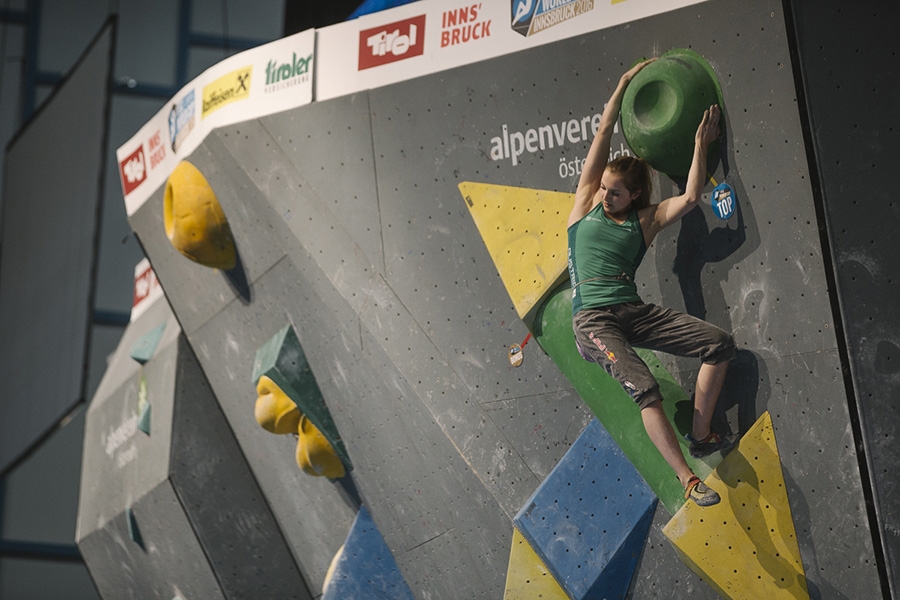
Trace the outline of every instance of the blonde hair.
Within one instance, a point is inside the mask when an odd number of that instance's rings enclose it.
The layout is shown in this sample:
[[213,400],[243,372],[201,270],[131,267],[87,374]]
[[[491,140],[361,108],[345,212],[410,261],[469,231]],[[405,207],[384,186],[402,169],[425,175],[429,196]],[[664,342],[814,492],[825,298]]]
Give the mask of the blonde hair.
[[643,159],[630,156],[621,156],[608,163],[605,169],[612,174],[621,177],[624,186],[631,193],[640,192],[639,196],[633,201],[633,208],[638,209],[649,207],[652,190],[652,181],[650,167]]

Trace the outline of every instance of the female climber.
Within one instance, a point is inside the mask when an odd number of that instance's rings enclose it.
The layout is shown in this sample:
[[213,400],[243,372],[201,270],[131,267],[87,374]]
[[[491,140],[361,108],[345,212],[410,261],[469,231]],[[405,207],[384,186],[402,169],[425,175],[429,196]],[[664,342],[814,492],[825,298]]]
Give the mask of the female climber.
[[659,385],[634,347],[700,358],[701,364],[697,380],[689,452],[695,459],[729,449],[735,442],[711,430],[711,421],[729,363],[736,351],[732,335],[695,317],[641,301],[634,280],[635,272],[656,234],[679,219],[697,205],[704,187],[708,146],[719,136],[720,107],[714,105],[705,111],[695,134],[693,157],[683,194],[650,205],[651,174],[649,165],[642,159],[626,156],[608,162],[611,137],[618,118],[625,89],[634,76],[655,58],[636,65],[622,75],[602,115],[600,125],[589,151],[576,189],[574,205],[567,224],[569,273],[573,292],[573,328],[581,356],[604,367],[638,404],[646,432],[685,488],[685,496],[703,507],[719,503],[720,496],[701,481],[686,464],[673,427],[664,412]]

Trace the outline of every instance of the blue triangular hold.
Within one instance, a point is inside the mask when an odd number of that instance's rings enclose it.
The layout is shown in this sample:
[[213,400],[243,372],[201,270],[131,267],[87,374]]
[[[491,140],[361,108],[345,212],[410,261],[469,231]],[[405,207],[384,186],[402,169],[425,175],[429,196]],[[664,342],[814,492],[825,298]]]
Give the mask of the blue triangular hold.
[[159,343],[165,328],[166,324],[165,322],[149,331],[140,337],[134,344],[131,349],[130,354],[131,358],[143,365],[151,359]]
[[394,600],[414,600],[414,597],[399,569],[396,561],[365,506],[361,506],[342,549],[336,557],[323,591],[322,600],[345,600],[355,598],[390,598]]
[[615,442],[595,418],[514,518],[515,524],[572,600],[595,598],[624,598],[627,592],[650,527],[657,502],[656,496]]

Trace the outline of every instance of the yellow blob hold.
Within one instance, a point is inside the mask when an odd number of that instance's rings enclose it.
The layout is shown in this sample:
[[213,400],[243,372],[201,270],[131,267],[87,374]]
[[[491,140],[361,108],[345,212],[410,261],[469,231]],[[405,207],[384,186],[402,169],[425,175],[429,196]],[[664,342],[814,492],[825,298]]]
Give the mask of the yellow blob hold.
[[282,389],[267,376],[261,376],[257,384],[257,391],[258,397],[255,404],[255,417],[260,426],[270,432],[277,434],[284,434],[293,433],[298,430],[302,414],[293,401],[284,393]]
[[227,270],[234,268],[236,264],[236,251],[229,225],[215,194],[205,177],[195,166],[186,161],[181,161],[168,178],[164,195],[164,226],[167,237],[175,248],[186,257],[205,266]]
[[314,476],[324,476],[330,479],[337,479],[345,476],[345,467],[332,446],[325,437],[306,416],[302,414],[298,429],[299,438],[297,446],[296,457],[297,463],[305,473]]

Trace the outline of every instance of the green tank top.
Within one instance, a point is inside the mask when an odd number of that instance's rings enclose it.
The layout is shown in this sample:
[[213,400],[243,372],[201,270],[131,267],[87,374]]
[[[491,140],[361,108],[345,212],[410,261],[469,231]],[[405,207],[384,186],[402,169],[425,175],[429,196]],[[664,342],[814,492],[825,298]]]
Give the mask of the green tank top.
[[640,300],[634,280],[635,273],[647,250],[636,209],[631,211],[626,222],[620,225],[606,216],[601,203],[568,229],[568,269],[573,292],[572,302],[574,315],[581,310]]

